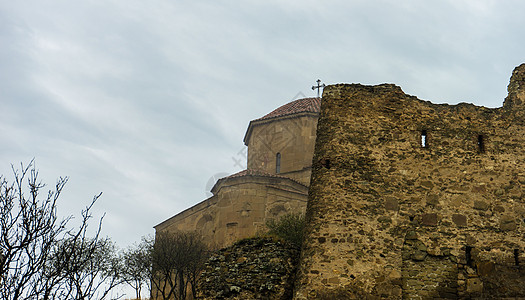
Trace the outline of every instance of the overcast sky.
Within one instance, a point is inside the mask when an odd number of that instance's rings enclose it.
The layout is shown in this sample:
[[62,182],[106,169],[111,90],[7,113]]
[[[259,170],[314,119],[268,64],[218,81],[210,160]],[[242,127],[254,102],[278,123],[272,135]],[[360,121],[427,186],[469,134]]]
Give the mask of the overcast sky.
[[11,164],[29,163],[34,157],[42,180],[52,186],[60,175],[70,178],[59,203],[61,215],[78,214],[94,195],[103,192],[94,214],[99,217],[106,212],[102,232],[124,247],[153,232],[153,226],[206,198],[210,179],[219,174],[238,172],[245,163],[243,137],[249,122],[296,98],[316,96],[311,87],[319,77],[325,83],[398,84],[406,93],[437,103],[469,102],[490,107],[501,107],[512,70],[525,61],[525,1],[452,0],[448,1],[311,1],[198,1],[165,0],[22,1],[0,0],[0,173],[12,179]]

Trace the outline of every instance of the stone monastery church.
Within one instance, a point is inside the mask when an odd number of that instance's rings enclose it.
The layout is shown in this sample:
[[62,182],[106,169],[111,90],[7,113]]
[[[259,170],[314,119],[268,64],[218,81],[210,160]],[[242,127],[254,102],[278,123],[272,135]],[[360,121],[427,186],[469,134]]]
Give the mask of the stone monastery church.
[[182,231],[199,231],[213,248],[225,247],[240,239],[254,235],[265,227],[266,220],[274,219],[291,212],[305,212],[316,137],[316,131],[321,102],[321,98],[304,98],[287,103],[264,116],[249,123],[243,142],[248,148],[247,169],[218,180],[211,190],[213,196],[183,211],[155,226],[156,232],[181,230]]

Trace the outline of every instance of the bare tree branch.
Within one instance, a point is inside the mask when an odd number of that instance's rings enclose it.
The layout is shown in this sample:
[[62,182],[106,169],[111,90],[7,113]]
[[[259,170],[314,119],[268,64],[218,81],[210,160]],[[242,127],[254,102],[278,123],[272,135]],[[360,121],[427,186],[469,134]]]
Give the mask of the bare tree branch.
[[79,228],[67,229],[71,216],[61,220],[57,218],[57,202],[68,179],[67,177],[58,179],[53,189],[42,195],[40,194],[46,185],[39,181],[38,174],[32,161],[27,167],[21,166],[20,171],[13,167],[14,180],[10,184],[4,176],[0,177],[0,298],[7,300],[30,299],[59,299],[74,298],[78,299],[105,298],[110,290],[118,283],[118,261],[115,255],[115,248],[109,239],[100,239],[101,219],[94,237],[87,237],[87,230],[92,208],[102,194],[95,196],[90,204],[81,213],[82,218]]
[[143,287],[146,286],[147,290],[151,290],[151,270],[152,266],[151,255],[151,246],[153,245],[152,238],[145,238],[137,245],[135,245],[123,251],[121,255],[122,267],[121,273],[123,281],[134,289],[136,294],[136,299],[141,299],[141,292]]
[[152,286],[152,290],[155,294],[155,298],[160,297],[163,299],[186,299],[188,285],[190,285],[195,298],[195,289],[196,283],[204,262],[209,252],[201,236],[194,232],[176,232],[172,233],[162,232],[157,234],[155,242],[152,248],[152,252],[151,256],[152,262],[152,272],[151,276]]

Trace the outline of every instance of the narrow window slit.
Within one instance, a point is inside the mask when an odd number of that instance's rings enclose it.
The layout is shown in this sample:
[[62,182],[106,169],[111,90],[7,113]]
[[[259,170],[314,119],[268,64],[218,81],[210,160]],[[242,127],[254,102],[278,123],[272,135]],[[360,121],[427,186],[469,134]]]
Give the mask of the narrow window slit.
[[421,147],[423,148],[427,148],[428,146],[427,136],[427,132],[426,130],[422,130],[421,133]]
[[281,171],[281,155],[282,154],[278,153],[276,155],[276,174],[279,174]]
[[515,266],[519,266],[520,262],[519,261],[519,249],[514,249],[514,254]]
[[471,246],[466,246],[465,251],[466,265],[471,266],[472,266],[473,263],[471,254],[472,248]]
[[478,149],[479,153],[483,153],[485,150],[484,140],[484,136],[482,135],[478,135],[477,143],[478,145]]

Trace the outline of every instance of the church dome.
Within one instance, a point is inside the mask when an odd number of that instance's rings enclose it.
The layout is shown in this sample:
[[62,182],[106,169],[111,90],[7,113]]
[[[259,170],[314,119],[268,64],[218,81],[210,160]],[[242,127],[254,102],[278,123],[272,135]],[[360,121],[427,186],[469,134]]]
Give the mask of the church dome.
[[320,109],[321,99],[319,98],[302,98],[304,99],[299,99],[288,103],[279,107],[266,115],[260,118],[255,120],[255,121],[259,120],[263,120],[291,115],[300,113],[304,112],[308,112],[319,113]]
[[251,135],[252,130],[255,125],[271,121],[275,119],[281,118],[285,118],[305,114],[311,114],[318,115],[320,111],[321,98],[311,97],[313,98],[306,98],[295,100],[283,105],[262,117],[251,121],[248,127],[247,131],[245,135],[244,140],[245,145],[248,145],[248,141]]

